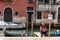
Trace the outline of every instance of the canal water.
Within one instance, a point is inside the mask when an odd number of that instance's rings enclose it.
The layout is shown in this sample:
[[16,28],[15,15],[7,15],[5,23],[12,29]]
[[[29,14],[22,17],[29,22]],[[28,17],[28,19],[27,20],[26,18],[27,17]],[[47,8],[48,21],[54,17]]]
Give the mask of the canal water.
[[[21,30],[17,29],[11,30],[12,29],[8,30],[10,29],[7,30],[8,33],[17,34],[25,34],[26,30],[24,29],[19,29]],[[0,30],[0,37],[4,37],[4,35],[3,30]],[[34,32],[39,32],[39,29],[37,28],[38,29],[34,28]],[[29,29],[28,32],[29,35],[31,35],[31,29]]]
[[[14,29],[16,30],[7,30],[7,32],[15,34],[23,34],[27,31],[23,30],[18,30]],[[4,37],[4,35],[3,30],[0,30],[0,37]],[[34,32],[40,32],[39,29],[40,28],[34,28]],[[30,28],[28,32],[29,34],[30,36],[31,34],[31,30]],[[51,33],[54,33],[52,32],[58,29],[51,29]]]
[[[7,30],[8,33],[19,34],[24,34],[25,32],[25,30]],[[4,37],[4,35],[3,30],[0,30],[0,37]]]

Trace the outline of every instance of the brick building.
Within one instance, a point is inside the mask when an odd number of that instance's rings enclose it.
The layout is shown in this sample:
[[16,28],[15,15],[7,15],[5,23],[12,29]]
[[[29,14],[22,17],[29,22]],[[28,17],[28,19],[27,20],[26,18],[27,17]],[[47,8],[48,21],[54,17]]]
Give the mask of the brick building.
[[26,21],[26,17],[28,13],[35,13],[35,0],[0,0],[0,20],[8,21],[9,22],[13,21],[16,22],[20,22],[21,20]]
[[50,11],[53,16],[52,22],[55,23],[56,23],[60,22],[60,11],[59,13],[60,7],[60,1],[58,0],[17,0],[19,1],[15,0],[0,0],[0,20],[2,20],[10,22],[21,22],[21,20],[25,22],[26,20],[26,16],[28,16],[28,20],[30,23],[31,19],[31,14],[33,14],[35,22],[38,23],[43,22],[41,21],[48,22],[48,13],[49,15]]

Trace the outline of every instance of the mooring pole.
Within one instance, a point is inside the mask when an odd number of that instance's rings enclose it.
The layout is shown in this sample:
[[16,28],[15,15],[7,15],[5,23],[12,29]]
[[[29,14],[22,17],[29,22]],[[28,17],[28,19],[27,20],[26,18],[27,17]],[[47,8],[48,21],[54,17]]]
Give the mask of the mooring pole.
[[31,25],[31,36],[33,36],[33,15],[30,17],[32,18]]
[[50,38],[50,34],[51,24],[51,20],[49,18],[49,35],[48,35]]
[[49,32],[48,36],[50,36],[51,24],[52,16],[51,11],[48,18],[49,20]]
[[26,36],[28,36],[28,13],[26,16]]

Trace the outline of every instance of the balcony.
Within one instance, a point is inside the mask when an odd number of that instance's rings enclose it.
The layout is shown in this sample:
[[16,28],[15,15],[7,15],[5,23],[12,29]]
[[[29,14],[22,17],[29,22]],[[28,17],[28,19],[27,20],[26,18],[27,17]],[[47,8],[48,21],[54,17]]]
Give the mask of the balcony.
[[5,2],[12,2],[12,0],[0,0],[0,1]]
[[38,0],[37,3],[40,4],[55,4],[60,5],[60,0],[49,0],[51,1],[45,0]]
[[38,0],[38,3],[41,4],[49,4],[49,1],[47,0]]
[[38,5],[37,6],[37,10],[40,11],[56,11],[57,5],[44,5],[40,4]]

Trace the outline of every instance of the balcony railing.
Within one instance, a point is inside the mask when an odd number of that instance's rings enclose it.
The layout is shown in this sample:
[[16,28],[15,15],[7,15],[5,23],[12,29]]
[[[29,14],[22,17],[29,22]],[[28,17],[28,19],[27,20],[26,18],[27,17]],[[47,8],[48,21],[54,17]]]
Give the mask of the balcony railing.
[[12,2],[12,0],[0,0],[0,1],[5,2]]
[[40,3],[37,7],[37,10],[40,11],[56,11],[57,5],[42,5]]
[[40,4],[59,4],[60,6],[60,0],[55,0],[47,1],[45,2],[44,0],[42,1],[38,0],[37,2]]

